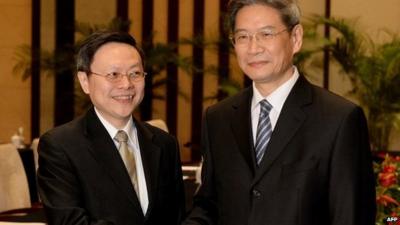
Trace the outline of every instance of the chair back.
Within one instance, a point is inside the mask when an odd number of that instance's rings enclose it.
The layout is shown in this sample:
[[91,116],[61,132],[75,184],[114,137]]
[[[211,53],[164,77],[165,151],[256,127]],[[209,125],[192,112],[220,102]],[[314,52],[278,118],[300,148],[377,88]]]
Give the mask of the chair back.
[[34,162],[35,167],[35,171],[37,171],[38,167],[38,148],[39,138],[34,138],[31,145],[31,148],[33,152]]
[[14,145],[10,144],[0,144],[0,212],[23,208],[27,208],[31,207],[31,203],[28,183],[26,175],[22,161],[17,149]]
[[166,122],[160,119],[152,119],[154,120],[149,120],[145,122],[151,125],[161,129],[168,133],[169,131],[166,123],[164,123]]

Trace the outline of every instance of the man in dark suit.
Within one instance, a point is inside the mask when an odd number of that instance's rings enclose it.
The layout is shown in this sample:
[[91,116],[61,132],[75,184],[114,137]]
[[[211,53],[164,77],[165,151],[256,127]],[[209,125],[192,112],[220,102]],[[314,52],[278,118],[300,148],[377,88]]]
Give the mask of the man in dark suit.
[[245,89],[236,95],[211,107],[205,111],[202,146],[204,157],[202,172],[202,184],[195,197],[193,209],[183,224],[188,225],[329,225],[373,225],[375,217],[375,191],[366,120],[360,107],[340,97],[309,83],[306,78],[300,75],[293,63],[293,56],[301,49],[303,30],[299,22],[300,12],[294,0],[232,0],[229,5],[229,12],[232,35],[231,37],[239,65],[246,75],[253,81],[253,85]]
[[132,117],[132,112],[139,105],[143,98],[145,77],[143,55],[133,38],[128,33],[108,32],[99,32],[90,36],[82,45],[77,57],[78,78],[84,92],[88,94],[94,106],[83,116],[73,121],[49,131],[40,138],[39,149],[38,186],[49,224],[60,225],[67,224],[74,225],[78,224],[140,225],[179,224],[184,210],[184,197],[182,175],[177,141],[164,131],[145,123],[140,122]]

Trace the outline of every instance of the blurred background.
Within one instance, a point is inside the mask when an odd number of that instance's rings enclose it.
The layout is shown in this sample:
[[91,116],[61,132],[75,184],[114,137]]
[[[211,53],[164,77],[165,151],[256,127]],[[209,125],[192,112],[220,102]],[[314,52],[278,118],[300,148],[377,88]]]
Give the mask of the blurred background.
[[[206,108],[250,83],[238,68],[224,26],[224,19],[227,0],[21,0],[0,0],[0,26],[2,30],[0,37],[0,129],[0,142],[6,143],[23,126],[22,134],[27,144],[51,128],[71,120],[85,111],[88,102],[75,81],[74,53],[81,39],[97,29],[108,29],[125,30],[132,34],[145,50],[147,63],[146,94],[144,101],[135,114],[143,120],[160,119],[166,121],[170,133],[177,137],[181,146],[181,158],[184,163],[200,162],[199,148],[202,113]],[[366,0],[299,0],[303,15],[303,22],[307,27],[303,53],[297,59],[302,71],[314,83],[363,105],[371,121],[375,118],[377,124],[383,124],[379,116],[384,115],[390,127],[386,145],[378,140],[376,150],[400,150],[400,134],[397,126],[400,100],[400,94],[393,84],[399,83],[399,59],[384,68],[390,67],[391,77],[378,88],[382,95],[390,95],[385,101],[392,103],[387,111],[375,114],[365,90],[375,89],[364,82],[363,71],[374,71],[374,67],[365,69],[368,61],[362,61],[361,70],[359,58],[371,57],[384,44],[396,42],[400,31],[400,0],[384,0],[380,1]],[[388,131],[386,124],[382,131],[378,130],[379,137]],[[393,60],[393,50],[391,55],[383,55]],[[388,74],[387,70],[374,73]],[[384,101],[378,98],[375,103]]]

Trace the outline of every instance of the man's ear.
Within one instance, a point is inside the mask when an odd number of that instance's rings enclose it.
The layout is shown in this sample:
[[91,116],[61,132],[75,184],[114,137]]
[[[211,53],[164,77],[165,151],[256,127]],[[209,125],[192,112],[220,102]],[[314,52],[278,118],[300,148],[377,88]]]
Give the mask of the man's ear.
[[291,35],[291,40],[293,44],[293,54],[299,52],[302,46],[303,38],[303,28],[301,24],[297,24],[292,30]]
[[89,88],[89,82],[87,73],[82,71],[78,71],[77,75],[79,80],[80,84],[81,87],[84,92],[84,93],[88,94],[90,93]]

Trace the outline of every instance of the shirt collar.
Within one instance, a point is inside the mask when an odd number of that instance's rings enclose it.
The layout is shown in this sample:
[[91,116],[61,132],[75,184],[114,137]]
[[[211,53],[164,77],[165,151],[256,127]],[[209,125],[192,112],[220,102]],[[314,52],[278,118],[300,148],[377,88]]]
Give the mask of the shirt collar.
[[[115,128],[112,124],[107,121],[99,112],[96,107],[94,107],[96,115],[97,115],[99,119],[106,129],[110,136],[113,140],[117,133],[120,129]],[[135,128],[135,127],[132,116],[129,120],[122,130],[126,132],[131,143],[134,143],[133,138],[132,136]]]
[[265,99],[272,105],[273,109],[278,111],[279,112],[280,112],[286,99],[294,85],[299,77],[300,76],[296,66],[292,66],[294,67],[294,72],[292,76],[284,83],[266,97],[263,97],[256,87],[254,81],[252,84],[253,90],[253,94],[251,108],[252,111],[257,107],[260,101]]

